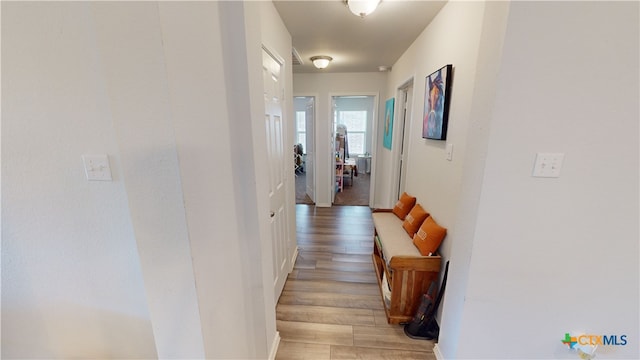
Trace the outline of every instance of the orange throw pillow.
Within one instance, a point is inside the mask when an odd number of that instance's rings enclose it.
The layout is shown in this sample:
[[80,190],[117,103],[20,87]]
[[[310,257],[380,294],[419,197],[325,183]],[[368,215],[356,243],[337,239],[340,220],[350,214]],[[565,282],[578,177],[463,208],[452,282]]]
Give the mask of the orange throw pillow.
[[403,224],[403,228],[406,230],[410,237],[413,237],[414,235],[419,229],[422,224],[429,215],[422,207],[420,204],[416,204],[411,210],[404,220]]
[[398,201],[395,205],[392,211],[396,216],[402,220],[404,220],[407,215],[411,210],[414,206],[416,202],[416,197],[409,196],[405,191],[403,193]]
[[423,223],[413,237],[413,242],[423,256],[430,256],[435,253],[441,243],[446,235],[447,229],[439,226],[430,215]]

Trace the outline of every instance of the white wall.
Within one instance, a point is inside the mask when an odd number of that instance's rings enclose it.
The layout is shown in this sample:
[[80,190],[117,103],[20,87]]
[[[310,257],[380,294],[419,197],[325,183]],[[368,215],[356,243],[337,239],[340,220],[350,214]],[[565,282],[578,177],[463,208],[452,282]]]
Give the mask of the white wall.
[[[267,193],[256,174],[264,141],[261,63],[261,5],[257,3],[146,3],[3,3],[3,157],[2,340],[4,357],[167,358],[265,358],[273,353],[276,337],[269,240],[263,236],[268,216]],[[86,182],[79,157],[86,153],[109,154],[114,175],[113,182]]]
[[[170,85],[167,78],[166,69],[171,67],[163,53],[160,15],[158,5],[153,3],[97,3],[92,5],[92,17],[87,21],[95,21],[97,56],[102,66],[97,69],[104,71],[106,92],[110,102],[110,111],[120,152],[124,184],[126,188],[145,284],[158,356],[204,356],[204,351],[191,251],[186,210],[188,204],[183,194],[176,139],[172,123]],[[179,323],[175,313],[181,310],[185,313]],[[180,336],[175,336],[172,326],[178,328]]]
[[[450,2],[395,65],[389,77],[388,94],[395,94],[398,87],[414,76],[414,93],[407,187],[450,231],[440,251],[452,262],[440,320],[441,330],[436,352],[444,358],[573,358],[577,355],[560,342],[566,332],[627,335],[627,347],[599,347],[598,354],[613,358],[638,358],[638,349],[638,185],[638,3],[573,2],[569,3],[505,2],[472,3]],[[455,65],[448,142],[454,144],[453,162],[445,161],[445,143],[420,139],[425,75],[447,63]],[[531,178],[531,172],[536,152],[566,152],[565,164],[560,179]],[[379,174],[392,172],[391,152],[385,151],[378,157]],[[389,198],[391,179],[380,178],[376,190],[378,198]]]
[[[367,95],[371,93],[379,94],[377,114],[384,113],[384,102],[381,98],[386,85],[387,73],[337,73],[315,74],[301,73],[294,74],[293,81],[294,94],[317,94],[316,103],[316,165],[316,206],[331,206],[332,200],[331,188],[333,181],[332,177],[334,173],[331,160],[334,153],[330,148],[332,116],[331,109],[331,96],[342,95]],[[375,172],[376,154],[373,154],[372,168]]]
[[[510,8],[490,134],[468,282],[456,352],[452,354],[460,358],[576,358],[560,341],[565,333],[626,334],[629,340],[627,346],[599,346],[598,357],[617,358],[638,358],[638,283],[638,238],[639,88],[639,10],[638,3],[581,2],[575,3],[513,2]],[[530,177],[536,152],[561,152],[566,154],[560,178],[550,179]],[[444,322],[450,309],[445,309]]]
[[[411,109],[411,122],[405,125],[408,140],[406,184],[406,192],[417,197],[417,201],[430,213],[438,223],[449,229],[449,233],[440,248],[440,252],[446,259],[450,258],[452,244],[457,241],[453,229],[458,208],[458,200],[465,161],[465,151],[467,139],[467,131],[471,117],[472,94],[474,90],[477,56],[485,4],[481,2],[449,2],[403,55],[393,67],[389,77],[386,93],[393,94],[409,79],[413,77],[414,81],[413,105]],[[426,76],[447,64],[453,64],[453,83],[447,137],[446,141],[427,140],[422,138],[422,124]],[[381,142],[377,145],[381,160],[377,178],[376,195],[385,207],[393,207],[394,178],[392,152],[382,146]],[[399,121],[394,121],[394,139],[391,150],[399,146],[401,131]],[[446,160],[446,144],[454,144],[453,162]],[[396,110],[400,105],[396,99]]]
[[454,225],[449,231],[448,237],[455,238],[451,245],[451,264],[449,278],[444,301],[441,307],[441,314],[447,314],[440,318],[441,331],[438,346],[440,351],[453,359],[458,341],[459,333],[469,274],[469,265],[474,243],[476,219],[481,197],[482,180],[484,175],[487,149],[492,113],[494,107],[497,76],[500,66],[500,60],[509,6],[509,2],[487,2],[485,8],[476,71],[471,113],[468,132],[473,135],[468,136],[464,157],[468,160],[464,167],[460,192],[458,209]]
[[[254,137],[252,118],[258,116],[262,121],[261,110],[257,114],[249,104],[257,101],[251,93],[250,59],[261,59],[259,38],[251,47],[256,53],[249,54],[249,36],[246,25],[249,15],[240,3],[218,5],[210,2],[185,4],[161,3],[161,9],[168,20],[163,28],[170,80],[173,84],[173,110],[183,182],[201,315],[204,341],[207,358],[265,357],[275,332],[275,319],[272,287],[264,286],[264,269],[272,268],[268,258],[263,258],[263,252],[270,253],[268,240],[261,236],[257,190],[255,185],[254,154],[253,147],[246,144]],[[219,19],[220,32],[237,34],[238,40],[234,42],[211,29],[211,19]],[[237,46],[245,37],[247,44],[246,48]],[[228,169],[225,176],[221,176],[220,169]],[[218,139],[228,133],[224,142]],[[260,62],[255,70],[260,75]],[[194,53],[200,56],[181,56]],[[230,121],[219,121],[219,116]],[[258,27],[251,31],[260,32]]]
[[[503,7],[509,3],[449,2],[394,65],[389,76],[387,94],[395,94],[409,79],[413,79],[413,98],[409,121],[405,126],[407,139],[406,182],[405,191],[415,196],[436,221],[448,229],[448,233],[439,250],[444,260],[452,260],[445,298],[439,314],[446,313],[451,321],[445,325],[441,315],[438,320],[442,327],[439,346],[446,346],[441,350],[448,359],[456,353],[445,347],[449,344],[457,344],[456,329],[462,315],[458,307],[448,311],[449,302],[458,301],[464,303],[468,273],[468,260],[473,244],[473,233],[462,231],[476,212],[467,195],[468,190],[478,183],[478,176],[471,176],[468,168],[481,166],[478,171],[482,174],[483,167],[481,162],[469,162],[467,144],[473,144],[478,139],[468,137],[469,128],[478,124],[478,107],[486,103],[486,97],[492,93],[478,87],[488,83],[477,84],[476,78],[484,76],[495,77],[487,66],[482,67],[481,52],[487,53],[487,64],[498,66],[494,59],[499,52],[500,36],[503,32],[499,25],[504,23],[498,16],[486,17],[486,6]],[[452,87],[447,141],[426,140],[422,138],[422,122],[424,109],[425,79],[427,75],[447,64],[453,64]],[[379,169],[376,188],[376,198],[382,199],[385,208],[393,206],[395,193],[394,178],[397,174],[397,157],[402,132],[397,116],[401,105],[397,99],[392,150],[385,149],[379,144]],[[446,144],[453,144],[453,161],[446,160]],[[483,27],[496,26],[498,30],[484,36],[489,39],[483,41]],[[459,218],[461,213],[470,214],[460,226]],[[479,146],[472,146],[474,152]]]
[[[206,31],[212,19],[220,18],[222,12],[214,4],[208,3],[179,4],[175,3],[161,3],[159,7],[163,38],[163,49],[166,60],[167,78],[170,88],[170,97],[169,101],[172,125],[176,143],[185,208],[185,216],[188,224],[193,271],[196,279],[199,309],[202,319],[202,335],[205,354],[223,354],[229,357],[235,352],[229,343],[234,341],[238,334],[231,334],[230,341],[223,341],[216,336],[216,328],[210,319],[216,319],[217,323],[231,326],[232,318],[221,311],[220,306],[228,306],[219,295],[220,287],[228,288],[231,296],[242,296],[243,292],[236,282],[245,280],[239,273],[226,278],[219,278],[210,275],[222,273],[241,260],[241,244],[219,241],[223,238],[239,238],[238,229],[233,226],[237,204],[231,191],[224,192],[212,191],[207,184],[214,184],[221,188],[234,189],[232,176],[219,177],[220,165],[230,169],[232,149],[229,141],[219,141],[220,134],[230,134],[230,125],[225,121],[210,121],[218,113],[223,119],[230,116],[224,97],[217,94],[220,89],[215,84],[224,84],[225,76],[222,67],[222,53],[223,45],[216,31]],[[241,302],[232,305],[232,311],[246,311]],[[183,56],[198,47],[198,56]],[[213,261],[216,252],[226,254],[218,261]],[[243,322],[239,322],[234,329],[247,329]],[[230,204],[228,209],[219,208],[220,203]]]
[[[148,303],[145,294],[132,217],[129,206],[116,130],[113,125],[110,100],[105,87],[105,76],[96,47],[95,33],[88,4],[70,3],[42,4],[30,3],[2,3],[2,147],[2,358],[62,358],[74,356],[86,358],[127,357],[152,358],[156,356]],[[82,154],[109,154],[114,182],[88,182],[85,177],[81,158]]]

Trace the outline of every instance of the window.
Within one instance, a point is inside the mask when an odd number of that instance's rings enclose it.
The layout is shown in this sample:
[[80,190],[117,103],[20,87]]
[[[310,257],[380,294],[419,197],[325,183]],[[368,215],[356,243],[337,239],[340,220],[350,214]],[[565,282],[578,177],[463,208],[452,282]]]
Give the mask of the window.
[[305,111],[296,111],[296,144],[302,144],[302,148],[304,153],[306,153],[306,115]]
[[350,158],[355,156],[353,155],[360,155],[365,153],[366,132],[367,126],[367,110],[363,111],[338,111],[338,123],[346,126],[347,130],[347,138]]

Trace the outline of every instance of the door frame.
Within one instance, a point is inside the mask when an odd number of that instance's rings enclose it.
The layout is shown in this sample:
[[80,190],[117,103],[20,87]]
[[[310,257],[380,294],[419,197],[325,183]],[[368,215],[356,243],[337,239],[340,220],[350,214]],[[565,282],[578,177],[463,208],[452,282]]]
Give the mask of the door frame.
[[[318,160],[317,151],[317,143],[318,141],[316,127],[318,116],[318,100],[319,96],[318,93],[295,93],[292,97],[292,102],[295,97],[314,97],[314,110],[313,133],[313,152],[314,156],[312,160],[313,160],[313,183],[314,199],[313,197],[314,204],[317,204],[317,158]],[[295,117],[295,109],[294,111],[294,119]],[[306,170],[306,163],[305,165],[305,172]],[[294,127],[294,133],[295,131],[295,125]]]
[[[395,146],[392,150],[392,174],[391,191],[389,195],[389,204],[394,204],[398,200],[399,192],[405,188],[402,185],[403,178],[406,184],[406,174],[411,134],[411,130],[413,102],[415,98],[415,85],[414,76],[412,76],[399,85],[396,90],[396,98],[403,100],[402,96],[405,91],[407,92],[407,101],[397,101],[394,111],[394,129],[393,142],[402,146]],[[401,116],[404,110],[406,110],[406,116]],[[404,172],[404,177],[401,176]],[[403,147],[405,150],[403,154]]]
[[[335,134],[333,130],[333,97],[350,96],[371,96],[374,98],[373,105],[374,112],[372,117],[371,132],[371,147],[370,151],[371,155],[371,164],[369,196],[369,207],[372,208],[374,203],[376,171],[375,161],[377,153],[378,141],[378,120],[380,112],[379,105],[379,92],[363,91],[352,91],[348,92],[329,92],[328,99],[329,114],[330,118],[328,122],[328,133],[335,139]],[[329,176],[329,194],[332,195],[334,190],[335,176],[335,157],[328,153],[324,155],[328,157],[330,173]],[[330,202],[330,206],[333,206],[333,200],[331,197]],[[327,140],[331,143],[331,138]]]
[[[293,156],[286,156],[287,153],[291,154],[292,146],[287,149],[286,147],[288,143],[292,143],[294,136],[294,119],[291,117],[293,98],[289,99],[286,95],[287,83],[287,63],[283,57],[276,51],[264,44],[261,45],[261,57],[263,51],[280,64],[281,84],[282,84],[281,105],[282,139],[284,152],[282,166],[284,189],[283,188],[284,227],[285,245],[286,253],[284,257],[284,265],[280,268],[284,268],[288,275],[293,269],[298,252],[295,228],[295,194],[290,194],[289,189],[294,189],[294,174],[287,169],[293,169]],[[285,276],[280,289],[276,289],[276,282],[271,283],[274,288],[275,304],[277,302],[288,276]],[[277,240],[271,236],[271,253],[273,255],[274,245]],[[271,200],[269,200],[269,205],[271,208]],[[263,112],[267,108],[263,106]],[[262,60],[260,65],[264,66]],[[263,81],[263,90],[265,85]],[[275,257],[271,260],[275,261]]]

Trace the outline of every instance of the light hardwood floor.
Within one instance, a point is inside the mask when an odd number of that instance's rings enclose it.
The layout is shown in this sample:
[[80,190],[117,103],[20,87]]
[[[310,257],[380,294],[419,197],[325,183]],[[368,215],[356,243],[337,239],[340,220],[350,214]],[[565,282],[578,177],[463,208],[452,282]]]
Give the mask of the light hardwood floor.
[[277,306],[277,326],[281,339],[276,359],[280,360],[291,359],[419,359],[435,360],[432,341],[410,339],[404,334],[402,326],[387,324],[372,264],[371,254],[373,246],[373,227],[370,208],[366,207],[336,206],[329,208],[317,208],[311,205],[296,205],[297,219],[297,236],[299,255],[293,271],[289,276]]

